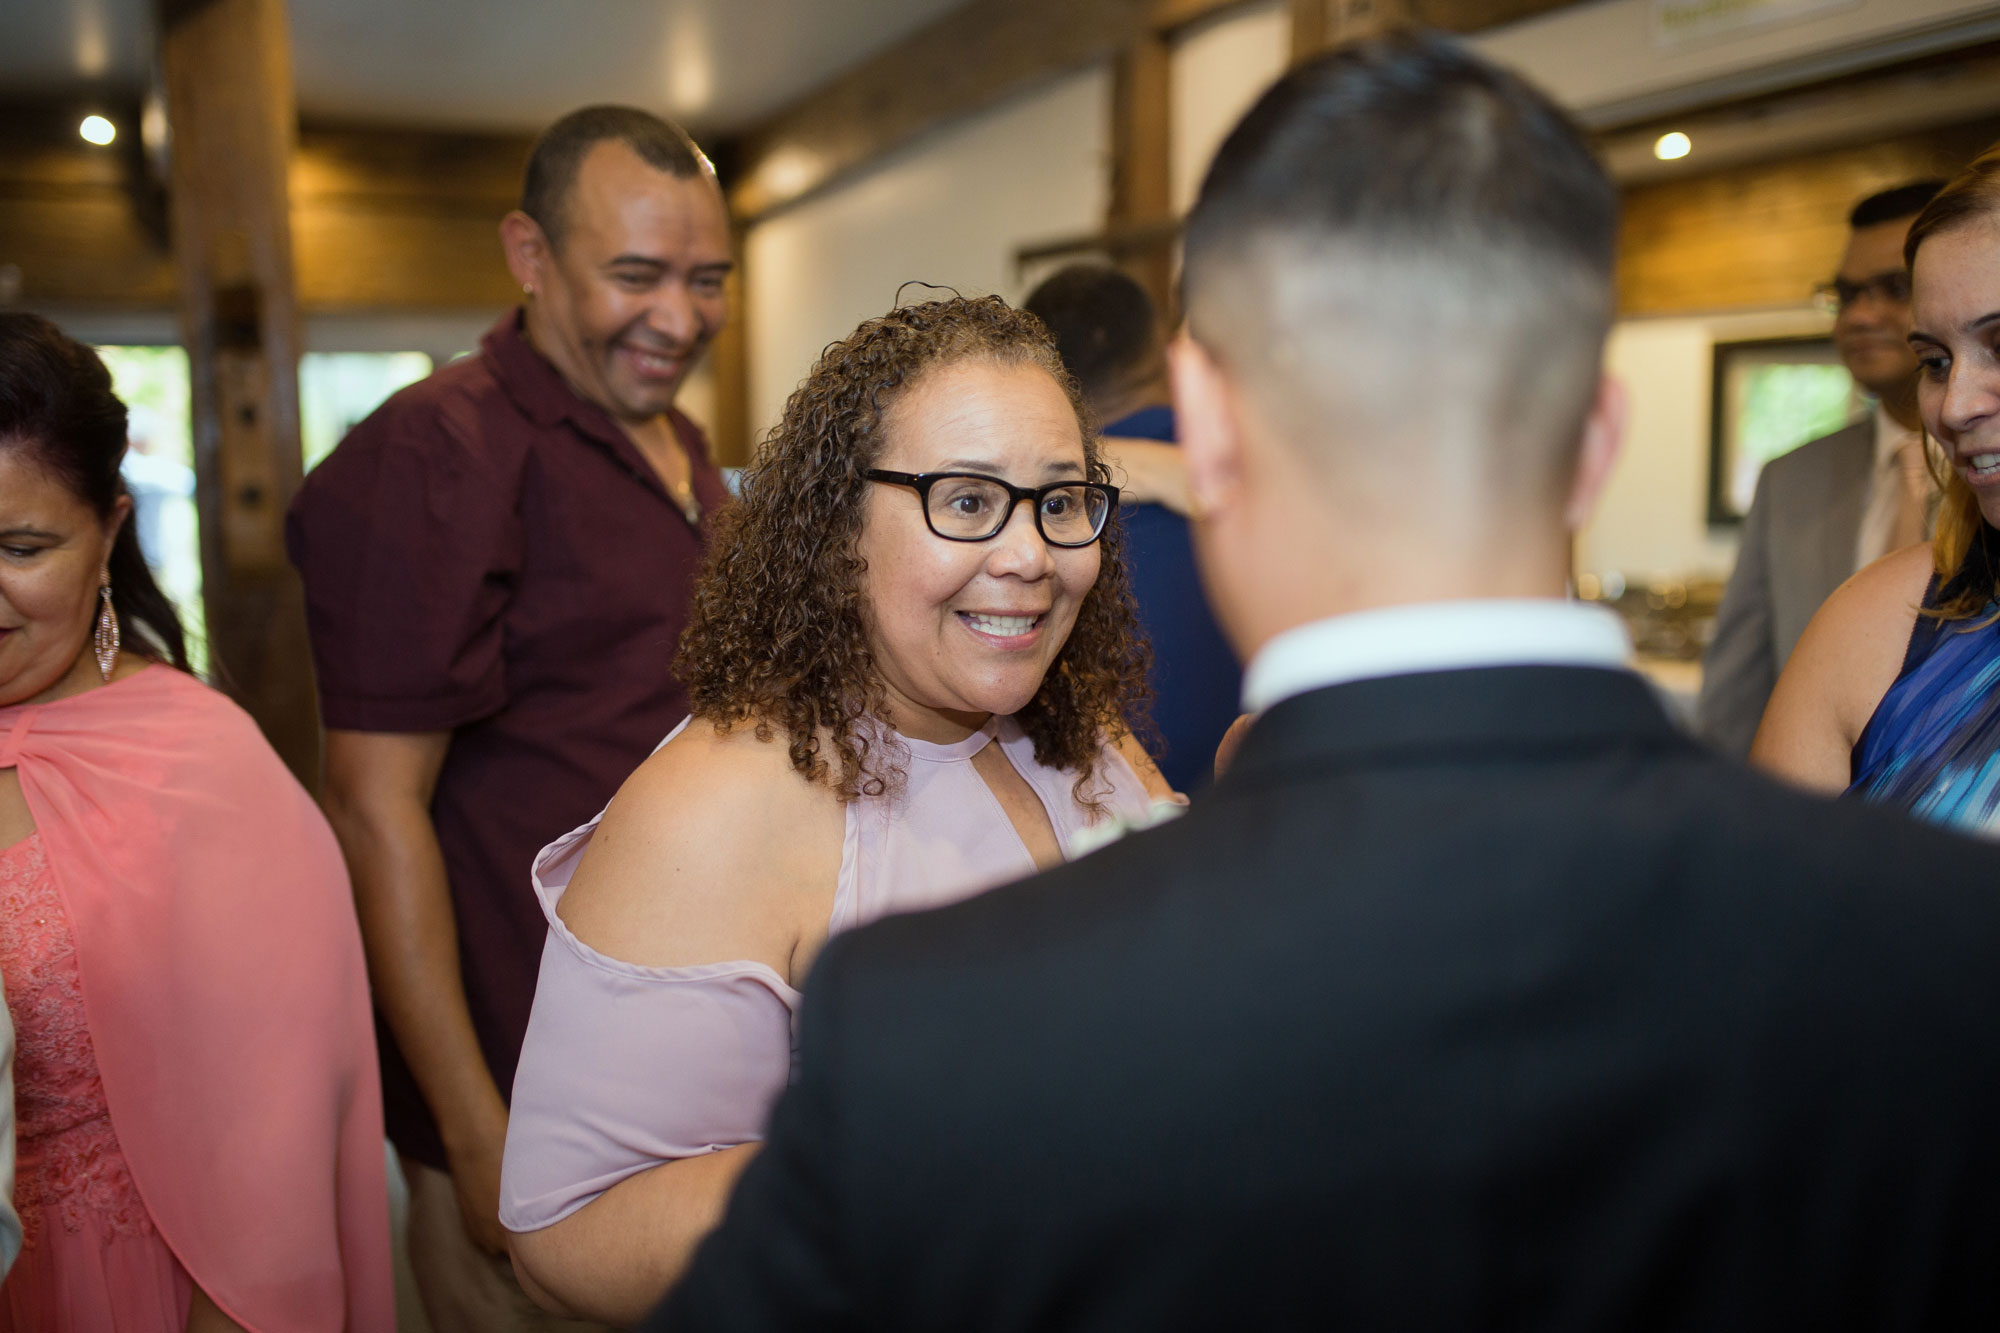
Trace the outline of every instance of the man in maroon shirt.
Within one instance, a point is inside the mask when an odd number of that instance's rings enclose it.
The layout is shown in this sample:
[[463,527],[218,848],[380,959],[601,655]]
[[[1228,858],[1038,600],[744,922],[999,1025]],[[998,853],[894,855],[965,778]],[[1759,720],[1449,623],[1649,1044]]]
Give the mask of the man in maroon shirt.
[[698,429],[672,405],[686,374],[722,325],[731,252],[726,209],[709,164],[680,129],[634,109],[595,106],[563,118],[536,143],[520,204],[500,225],[508,265],[527,297],[486,335],[481,350],[392,397],[308,477],[289,515],[289,552],[304,578],[327,742],[325,803],[353,876],[380,1020],[389,1130],[412,1182],[411,1257],[437,1333],[535,1327],[538,1317],[512,1281],[496,1212],[509,1090],[533,996],[546,925],[529,883],[532,857],[547,842],[592,816],[687,709],[669,667],[685,622],[706,519],[727,496]]

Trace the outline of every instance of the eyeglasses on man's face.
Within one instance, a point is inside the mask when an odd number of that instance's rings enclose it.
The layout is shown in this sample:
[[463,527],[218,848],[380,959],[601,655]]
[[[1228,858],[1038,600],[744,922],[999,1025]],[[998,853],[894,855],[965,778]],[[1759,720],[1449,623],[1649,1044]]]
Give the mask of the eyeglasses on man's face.
[[1815,288],[1814,301],[1825,313],[1836,314],[1853,306],[1865,296],[1871,295],[1884,302],[1900,305],[1908,304],[1911,298],[1911,280],[1907,271],[1897,270],[1879,274],[1859,282],[1839,278]]
[[1065,481],[1032,488],[1015,486],[1001,479],[981,474],[958,472],[905,473],[872,468],[863,474],[867,480],[912,488],[918,493],[929,529],[944,540],[979,543],[1000,535],[1020,501],[1030,501],[1037,529],[1045,542],[1058,547],[1086,547],[1100,538],[1110,513],[1118,504],[1119,488],[1104,483]]

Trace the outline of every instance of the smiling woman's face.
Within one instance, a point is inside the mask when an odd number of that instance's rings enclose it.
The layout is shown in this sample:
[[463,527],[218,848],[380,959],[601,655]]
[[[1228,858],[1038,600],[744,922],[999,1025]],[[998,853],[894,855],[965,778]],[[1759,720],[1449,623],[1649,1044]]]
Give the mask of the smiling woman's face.
[[[1045,543],[1025,503],[1018,504],[1000,534],[985,542],[950,542],[929,531],[918,494],[908,487],[876,483],[866,498],[858,551],[868,565],[861,586],[870,621],[870,643],[897,729],[916,739],[946,742],[967,736],[991,715],[1016,713],[1032,700],[1068,636],[1099,569],[1101,547],[1057,548]],[[873,466],[908,473],[963,471],[995,476],[1023,488],[1086,478],[1082,432],[1066,392],[1047,372],[1033,365],[973,358],[930,369],[901,394],[884,417],[884,445]]]
[[1928,237],[1918,250],[1914,270],[1914,324],[1911,341],[1919,361],[1918,400],[1925,427],[1942,448],[1950,465],[1973,489],[1986,522],[2000,526],[2000,217],[1989,215]]
[[98,607],[97,591],[123,509],[107,525],[90,506],[37,464],[28,450],[0,439],[0,706],[58,697],[97,679],[97,663],[85,650]]

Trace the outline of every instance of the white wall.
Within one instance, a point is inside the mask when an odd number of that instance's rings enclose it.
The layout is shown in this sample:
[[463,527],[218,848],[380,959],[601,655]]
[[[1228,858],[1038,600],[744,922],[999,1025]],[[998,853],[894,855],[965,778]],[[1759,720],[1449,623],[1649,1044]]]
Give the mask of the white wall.
[[1725,577],[1735,561],[1736,529],[1708,527],[1707,512],[1712,355],[1715,342],[1827,333],[1829,318],[1810,309],[1752,314],[1624,321],[1614,329],[1607,355],[1608,370],[1625,384],[1630,395],[1630,425],[1624,453],[1592,522],[1578,538],[1578,573],[1620,573],[1630,580],[1668,580],[1699,576]]
[[1191,207],[1210,160],[1229,130],[1286,67],[1290,44],[1290,14],[1283,0],[1270,0],[1193,27],[1175,43],[1171,63],[1170,182],[1172,205],[1178,213]]
[[[1071,78],[950,127],[889,158],[869,173],[755,228],[748,242],[752,423],[758,437],[776,421],[784,400],[824,345],[890,305],[898,282],[916,278],[1015,297],[1045,270],[1016,275],[1011,254],[1026,241],[1092,233],[1103,224],[1108,176],[1108,73],[1100,70]],[[1766,69],[1802,70],[1812,63],[1881,59],[1888,48],[1936,42],[2000,15],[1992,0],[1862,0],[1809,17],[1672,48],[1652,43],[1650,0],[1601,0],[1480,35],[1472,44],[1533,78],[1585,115],[1644,99],[1705,95]],[[1824,317],[1801,311],[1625,322],[1613,333],[1608,362],[1632,394],[1632,426],[1625,454],[1593,523],[1579,539],[1579,570],[1649,579],[1726,574],[1734,559],[1735,531],[1708,529],[1706,515],[1711,355],[1714,341],[1822,332]],[[1176,209],[1190,205],[1210,157],[1231,126],[1286,65],[1290,27],[1283,0],[1267,0],[1188,30],[1173,51],[1171,190]]]
[[1023,244],[1095,232],[1103,225],[1108,203],[1110,73],[1099,68],[1064,79],[937,132],[883,160],[863,175],[755,226],[745,242],[752,439],[760,441],[826,344],[849,334],[862,320],[893,308],[899,284],[912,280],[949,285],[968,295],[996,292],[1016,300],[1023,295],[1012,256]]

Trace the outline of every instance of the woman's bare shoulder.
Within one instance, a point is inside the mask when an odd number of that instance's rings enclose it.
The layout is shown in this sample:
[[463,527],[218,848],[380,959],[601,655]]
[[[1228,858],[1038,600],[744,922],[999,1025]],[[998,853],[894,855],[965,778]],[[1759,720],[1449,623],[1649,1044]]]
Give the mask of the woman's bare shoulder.
[[723,730],[698,718],[633,772],[608,807],[558,908],[558,916],[585,945],[614,959],[651,966],[680,966],[745,959],[767,962],[783,972],[799,931],[830,907],[844,835],[844,808],[836,795],[793,769],[783,734],[761,739],[749,723]]
[[1918,544],[1892,553],[1860,570],[1832,594],[1809,623],[1781,673],[1752,748],[1751,762],[1811,789],[1834,792],[1847,783],[1850,750],[1899,671],[1932,568],[1930,547]]
[[1846,643],[1894,641],[1898,661],[1912,629],[1934,567],[1931,546],[1918,543],[1895,551],[1862,568],[1832,593],[1801,637],[1827,638]]

